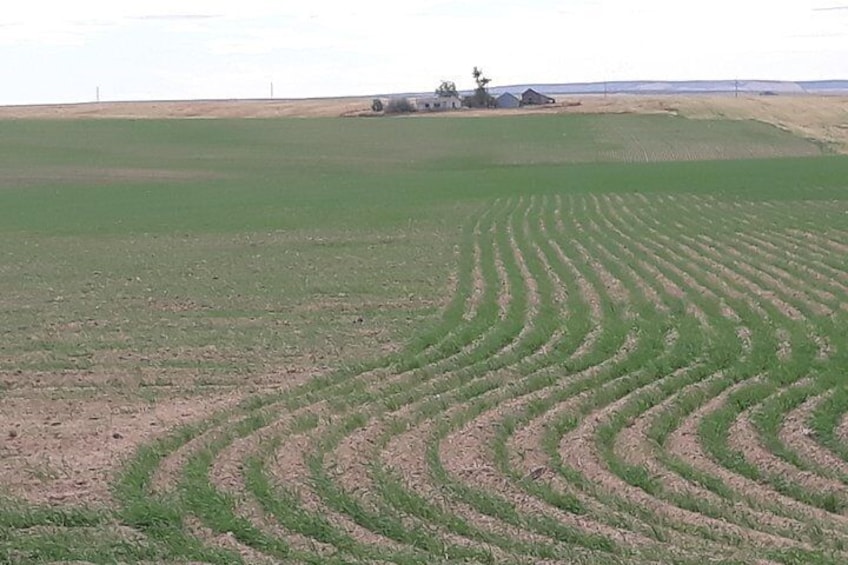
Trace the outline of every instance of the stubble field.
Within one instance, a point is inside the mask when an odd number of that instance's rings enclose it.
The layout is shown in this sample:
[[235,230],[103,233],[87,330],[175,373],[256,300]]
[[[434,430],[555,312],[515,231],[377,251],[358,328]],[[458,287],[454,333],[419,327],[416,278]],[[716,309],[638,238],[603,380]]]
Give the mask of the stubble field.
[[848,159],[815,142],[754,121],[689,120],[671,115],[542,115],[469,119],[411,119],[3,121],[0,138],[0,562],[411,563],[843,563],[848,557],[848,356]]

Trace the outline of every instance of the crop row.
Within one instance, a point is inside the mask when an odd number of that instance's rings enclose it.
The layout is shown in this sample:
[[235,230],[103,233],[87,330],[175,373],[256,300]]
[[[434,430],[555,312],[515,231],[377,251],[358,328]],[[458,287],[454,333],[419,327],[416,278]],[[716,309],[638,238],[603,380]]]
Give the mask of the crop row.
[[[791,205],[687,195],[595,194],[516,197],[494,202],[468,221],[463,237],[454,293],[439,322],[411,340],[403,351],[276,393],[264,393],[141,448],[114,484],[122,523],[143,538],[145,550],[159,558],[212,562],[391,563],[650,563],[841,563],[848,559],[848,447],[843,420],[848,404],[844,380],[848,278],[845,267],[848,233],[831,225],[840,217],[814,202]],[[86,525],[81,516],[68,525]]]

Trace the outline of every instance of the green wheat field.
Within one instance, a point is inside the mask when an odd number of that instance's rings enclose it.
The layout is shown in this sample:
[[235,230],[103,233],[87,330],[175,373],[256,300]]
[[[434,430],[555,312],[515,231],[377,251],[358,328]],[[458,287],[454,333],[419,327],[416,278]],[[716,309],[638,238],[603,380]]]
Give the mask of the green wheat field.
[[0,563],[353,563],[842,564],[848,557],[848,157],[763,123],[639,115],[532,115],[488,118],[0,121]]

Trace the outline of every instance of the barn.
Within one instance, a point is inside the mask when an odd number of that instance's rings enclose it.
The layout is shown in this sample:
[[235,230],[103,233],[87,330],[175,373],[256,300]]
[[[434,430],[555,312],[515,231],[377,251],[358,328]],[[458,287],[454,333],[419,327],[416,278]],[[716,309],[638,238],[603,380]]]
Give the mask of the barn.
[[521,100],[514,95],[508,92],[506,92],[497,97],[496,102],[496,108],[518,108],[521,104]]
[[555,103],[555,99],[540,93],[532,89],[529,88],[522,93],[521,105],[542,105]]

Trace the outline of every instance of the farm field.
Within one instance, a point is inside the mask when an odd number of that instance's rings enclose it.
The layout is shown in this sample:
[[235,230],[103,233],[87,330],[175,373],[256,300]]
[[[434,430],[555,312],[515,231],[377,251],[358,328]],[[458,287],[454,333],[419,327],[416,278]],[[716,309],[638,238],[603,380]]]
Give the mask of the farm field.
[[19,120],[0,124],[0,563],[84,562],[301,563],[845,563],[848,550],[848,157],[764,123],[645,115],[547,115],[469,119]]

